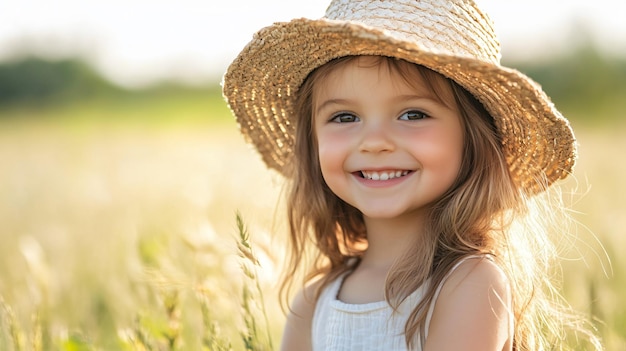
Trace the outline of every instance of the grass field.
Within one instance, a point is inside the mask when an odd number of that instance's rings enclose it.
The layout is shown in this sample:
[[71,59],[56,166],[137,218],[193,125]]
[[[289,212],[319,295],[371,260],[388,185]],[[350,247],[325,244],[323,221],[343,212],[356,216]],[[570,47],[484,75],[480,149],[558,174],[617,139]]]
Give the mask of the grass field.
[[[280,190],[280,177],[266,170],[255,153],[243,142],[222,103],[195,97],[122,102],[101,101],[42,109],[11,108],[0,111],[0,219],[0,350],[216,350],[225,349],[229,339],[234,350],[244,349],[246,336],[252,335],[260,344],[247,346],[252,349],[270,348],[268,338],[277,346],[284,319],[276,300],[276,285],[282,254],[281,228],[274,223],[276,204]],[[574,178],[563,185],[566,191],[573,191],[575,217],[580,223],[576,246],[580,249],[565,252],[563,293],[575,307],[599,319],[596,325],[609,350],[626,350],[626,260],[620,251],[626,247],[626,189],[623,184],[626,168],[619,155],[626,146],[623,136],[624,128],[613,126],[575,126],[580,144],[580,159]],[[238,210],[248,225],[257,266],[242,241],[234,218]],[[260,291],[264,296],[268,325],[264,321]]]

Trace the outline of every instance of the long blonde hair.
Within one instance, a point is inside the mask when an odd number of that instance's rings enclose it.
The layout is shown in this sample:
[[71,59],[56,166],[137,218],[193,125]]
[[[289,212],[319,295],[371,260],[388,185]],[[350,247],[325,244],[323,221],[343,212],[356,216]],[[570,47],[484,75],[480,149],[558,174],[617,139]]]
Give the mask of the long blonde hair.
[[[565,327],[571,326],[586,333],[578,318],[557,298],[556,290],[548,276],[555,255],[548,239],[552,221],[542,221],[561,206],[547,200],[549,192],[534,197],[519,189],[510,175],[498,132],[491,116],[475,98],[455,82],[424,67],[393,58],[381,57],[376,64],[387,65],[391,73],[411,84],[418,80],[426,84],[445,105],[459,111],[464,132],[464,155],[460,171],[453,185],[432,207],[425,231],[391,268],[385,286],[386,299],[394,309],[419,286],[430,280],[424,298],[414,309],[405,326],[407,346],[413,345],[425,324],[426,314],[435,294],[435,290],[452,266],[465,256],[476,254],[491,254],[507,275],[512,288],[514,325],[514,350],[559,349]],[[295,148],[291,166],[287,208],[291,248],[291,253],[281,289],[284,299],[289,296],[299,269],[303,265],[308,267],[303,284],[315,278],[321,279],[316,297],[326,285],[348,270],[367,246],[367,236],[362,216],[358,210],[339,199],[325,184],[319,165],[316,138],[312,124],[313,91],[316,84],[336,68],[359,57],[351,56],[333,60],[311,73],[298,92]],[[537,209],[551,211],[538,215]]]

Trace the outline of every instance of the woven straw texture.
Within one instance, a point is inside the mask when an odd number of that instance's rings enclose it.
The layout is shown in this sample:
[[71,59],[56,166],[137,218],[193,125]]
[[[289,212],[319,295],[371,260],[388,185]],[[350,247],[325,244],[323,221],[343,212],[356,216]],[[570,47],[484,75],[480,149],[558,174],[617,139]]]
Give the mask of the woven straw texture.
[[239,124],[243,136],[255,146],[268,166],[283,173],[293,151],[295,129],[293,124],[295,99],[298,89],[310,72],[333,59],[353,55],[377,55],[394,57],[425,66],[454,80],[470,92],[483,104],[494,119],[502,140],[502,145],[513,178],[517,185],[529,193],[539,193],[555,181],[571,173],[576,157],[576,142],[568,121],[560,114],[538,84],[518,71],[500,66],[500,47],[491,20],[470,0],[355,0],[335,0],[330,4],[324,17],[316,20],[301,18],[285,23],[278,23],[260,30],[232,63],[224,76],[223,87],[224,95]]

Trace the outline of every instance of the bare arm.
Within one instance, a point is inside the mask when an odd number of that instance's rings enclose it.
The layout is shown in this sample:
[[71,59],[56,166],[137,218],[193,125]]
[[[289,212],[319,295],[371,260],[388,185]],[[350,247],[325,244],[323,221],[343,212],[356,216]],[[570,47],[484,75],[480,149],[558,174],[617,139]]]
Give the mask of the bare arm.
[[508,281],[496,264],[488,260],[469,260],[460,266],[449,278],[445,283],[437,300],[431,321],[425,347],[425,351],[436,350],[495,351],[512,350],[512,322],[510,289]]
[[281,344],[281,351],[288,351],[295,350],[304,351],[308,351],[312,350],[311,333],[312,322],[315,306],[313,295],[314,290],[314,286],[308,286],[298,293],[294,299],[289,314],[288,314]]

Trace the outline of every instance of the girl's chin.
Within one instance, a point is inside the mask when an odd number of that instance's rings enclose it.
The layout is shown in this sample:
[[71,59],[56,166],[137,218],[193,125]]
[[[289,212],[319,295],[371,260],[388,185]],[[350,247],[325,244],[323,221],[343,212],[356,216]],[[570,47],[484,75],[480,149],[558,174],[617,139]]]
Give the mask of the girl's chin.
[[398,209],[396,210],[388,208],[372,209],[359,209],[365,218],[376,220],[392,220],[399,219],[406,216],[415,216],[415,211],[405,211]]

